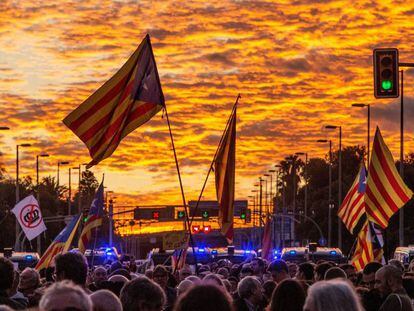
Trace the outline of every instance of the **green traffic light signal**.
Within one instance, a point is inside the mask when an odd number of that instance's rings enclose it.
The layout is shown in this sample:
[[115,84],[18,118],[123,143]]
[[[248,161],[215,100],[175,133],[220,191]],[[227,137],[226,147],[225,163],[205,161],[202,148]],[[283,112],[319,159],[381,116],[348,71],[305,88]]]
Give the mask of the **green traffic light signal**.
[[202,218],[204,219],[208,219],[209,217],[209,212],[207,211],[203,211],[202,214]]
[[388,80],[383,80],[381,84],[382,89],[387,90],[393,89],[392,88],[392,81]]
[[178,211],[178,219],[183,219],[185,216],[185,212],[183,211]]

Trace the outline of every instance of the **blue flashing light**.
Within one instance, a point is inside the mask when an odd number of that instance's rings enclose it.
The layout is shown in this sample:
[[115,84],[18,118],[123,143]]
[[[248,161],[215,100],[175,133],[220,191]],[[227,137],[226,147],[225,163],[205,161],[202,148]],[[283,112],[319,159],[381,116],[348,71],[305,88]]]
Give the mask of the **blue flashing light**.
[[280,253],[281,252],[277,249],[275,249],[274,252],[275,255]]
[[31,255],[26,255],[25,257],[25,261],[26,260],[30,261],[33,260],[33,256]]
[[109,256],[111,256],[115,254],[112,252],[106,252],[106,255]]
[[253,252],[250,250],[245,250],[245,254],[251,254]]
[[218,253],[218,251],[216,250],[212,250],[211,253],[213,255],[217,255]]
[[199,248],[198,251],[200,253],[205,253],[205,249],[203,248]]
[[294,250],[290,250],[289,253],[291,255],[296,255],[296,251]]
[[333,256],[337,255],[337,252],[335,250],[331,250],[333,251],[330,251],[330,255],[334,255]]

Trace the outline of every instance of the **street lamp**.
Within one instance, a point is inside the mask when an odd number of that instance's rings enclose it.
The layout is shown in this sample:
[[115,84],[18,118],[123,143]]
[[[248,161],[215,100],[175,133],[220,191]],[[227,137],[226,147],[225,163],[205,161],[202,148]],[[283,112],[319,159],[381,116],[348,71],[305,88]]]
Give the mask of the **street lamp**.
[[60,166],[62,165],[66,165],[70,163],[67,161],[58,161],[57,176],[57,187],[59,187],[59,183],[60,171]]
[[[341,205],[342,201],[342,127],[340,126],[330,125],[325,126],[326,129],[339,129],[339,144],[338,169],[338,210]],[[341,219],[338,219],[338,248],[342,249],[342,223]]]
[[305,198],[304,207],[305,223],[307,219],[307,206],[308,188],[307,170],[308,160],[308,153],[302,152],[296,152],[295,154],[299,156],[305,156],[305,157],[304,176],[306,184],[305,185]]
[[265,188],[265,201],[266,213],[269,214],[269,210],[268,197],[268,192],[267,181],[267,177],[272,176],[269,174],[264,174]]
[[331,241],[332,221],[332,197],[331,199],[332,193],[331,189],[332,181],[332,140],[321,139],[316,141],[319,143],[328,143],[329,141],[329,173],[328,200],[328,247],[331,247]]
[[[45,153],[41,153],[43,154],[36,155],[36,179],[37,199],[39,206],[40,204],[40,198],[39,179],[39,157],[49,157],[49,154]],[[41,235],[38,235],[37,240],[37,251],[40,255],[41,251]]]
[[[22,143],[24,144],[20,144],[16,145],[16,204],[20,201],[19,186],[19,147],[29,147],[32,145],[28,143]],[[19,235],[20,231],[20,227],[18,222],[16,218],[16,224],[15,231],[16,235],[15,244],[15,249],[16,251],[20,250],[20,244],[18,240]]]
[[367,107],[367,167],[369,167],[370,148],[370,104],[355,103],[351,105],[353,106],[351,107],[358,107],[360,108]]
[[[270,204],[272,208],[272,214],[274,214],[274,198],[272,190],[273,178],[273,173],[274,173],[277,171],[272,169],[267,171],[270,173]],[[275,195],[276,197],[276,194]]]

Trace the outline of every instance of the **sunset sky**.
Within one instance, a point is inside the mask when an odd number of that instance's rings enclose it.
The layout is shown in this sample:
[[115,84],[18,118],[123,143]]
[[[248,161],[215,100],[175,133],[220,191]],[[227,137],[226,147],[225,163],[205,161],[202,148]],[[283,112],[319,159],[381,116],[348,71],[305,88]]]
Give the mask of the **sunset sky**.
[[[310,157],[324,157],[328,146],[316,144],[315,140],[331,137],[337,146],[337,132],[323,131],[323,125],[334,124],[343,126],[343,145],[366,144],[366,109],[351,108],[351,103],[368,103],[372,105],[372,137],[378,124],[396,159],[399,153],[399,100],[375,100],[373,93],[372,64],[372,49],[376,47],[399,47],[401,62],[414,61],[414,6],[412,1],[330,1],[326,0],[266,1],[197,1],[81,0],[16,1],[4,0],[0,2],[0,126],[9,126],[12,130],[0,132],[0,161],[10,176],[15,177],[15,144],[30,142],[34,146],[21,150],[21,176],[31,175],[35,179],[35,155],[45,151],[52,157],[41,159],[41,176],[56,175],[57,161],[70,161],[72,166],[90,161],[87,147],[62,123],[62,119],[112,76],[126,61],[147,33],[150,34],[162,86],[171,120],[187,200],[196,200],[237,93],[241,94],[238,116],[236,198],[247,198],[257,178],[286,156],[295,152],[308,152]],[[107,189],[115,192],[117,204],[181,204],[181,196],[166,121],[161,112],[150,121],[125,138],[113,155],[92,169],[99,179],[104,172]],[[406,153],[414,150],[413,72],[405,73]],[[215,199],[215,189],[212,181],[208,186],[204,198]],[[60,181],[67,185],[67,167],[63,167]]]

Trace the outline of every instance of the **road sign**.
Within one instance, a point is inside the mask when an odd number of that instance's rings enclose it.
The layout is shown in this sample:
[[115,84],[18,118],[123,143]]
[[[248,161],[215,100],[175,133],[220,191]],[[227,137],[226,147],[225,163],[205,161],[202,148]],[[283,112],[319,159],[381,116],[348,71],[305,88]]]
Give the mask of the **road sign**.
[[163,240],[163,249],[165,250],[182,249],[186,249],[188,245],[188,233],[183,231],[174,231],[165,234]]

